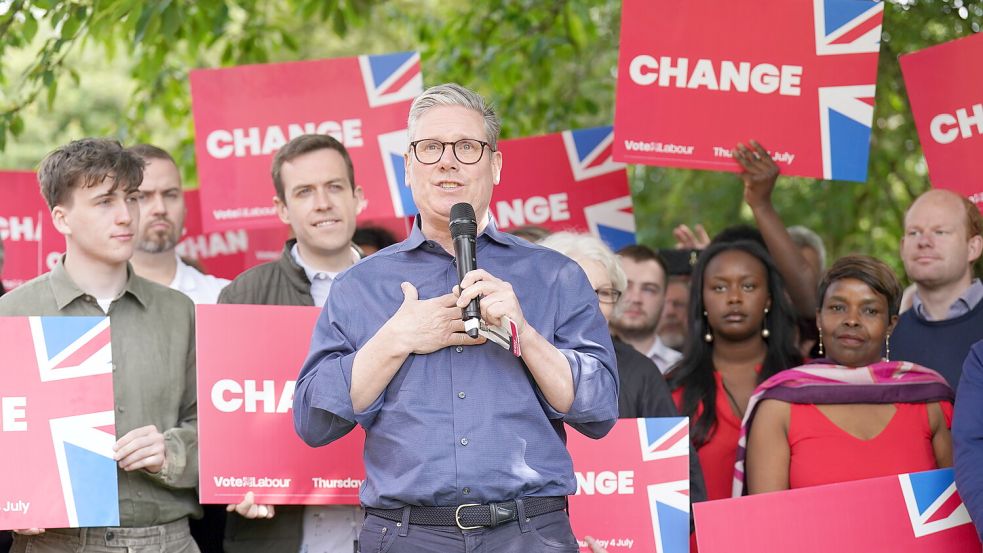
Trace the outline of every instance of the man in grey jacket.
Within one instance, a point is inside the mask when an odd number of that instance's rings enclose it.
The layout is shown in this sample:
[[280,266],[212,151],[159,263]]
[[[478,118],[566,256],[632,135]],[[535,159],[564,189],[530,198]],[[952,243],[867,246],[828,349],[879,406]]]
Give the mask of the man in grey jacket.
[[[295,237],[286,242],[282,256],[277,260],[253,268],[243,273],[224,289],[219,297],[219,303],[277,305],[323,306],[329,294],[334,277],[359,259],[359,253],[352,245],[356,216],[364,206],[362,191],[355,183],[352,162],[344,146],[332,137],[323,135],[303,135],[292,140],[277,152],[272,165],[272,177],[276,193],[273,202],[282,221],[290,226]],[[227,553],[267,553],[271,551],[294,553],[301,550],[310,553],[353,550],[363,516],[357,506],[283,506],[255,505],[251,493],[240,503],[229,508],[239,513],[228,515],[224,547]]]

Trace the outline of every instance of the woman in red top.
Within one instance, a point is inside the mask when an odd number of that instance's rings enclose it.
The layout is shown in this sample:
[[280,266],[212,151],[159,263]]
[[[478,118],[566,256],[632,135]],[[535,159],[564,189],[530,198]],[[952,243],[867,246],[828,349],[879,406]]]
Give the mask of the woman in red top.
[[760,493],[948,467],[952,464],[951,438],[948,427],[951,416],[951,390],[936,372],[910,363],[881,361],[882,350],[889,350],[890,333],[897,320],[901,288],[892,270],[877,259],[865,256],[849,256],[838,260],[822,280],[819,291],[818,323],[821,347],[828,357],[775,377],[755,392],[748,428],[746,473],[748,493]]
[[801,363],[795,340],[795,323],[780,275],[765,249],[756,242],[746,241],[712,244],[702,253],[694,270],[691,286],[690,339],[686,346],[684,357],[668,375],[676,404],[682,414],[690,417],[692,441],[697,450],[703,470],[708,500],[731,497],[735,458],[742,419],[752,392],[761,381],[782,370]]

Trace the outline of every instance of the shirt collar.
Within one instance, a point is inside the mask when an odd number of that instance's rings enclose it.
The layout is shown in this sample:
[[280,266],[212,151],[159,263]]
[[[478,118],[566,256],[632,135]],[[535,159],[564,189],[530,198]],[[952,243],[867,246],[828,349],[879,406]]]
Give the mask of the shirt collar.
[[[950,306],[946,316],[942,320],[948,320],[972,310],[983,298],[983,284],[979,278],[973,280],[971,284]],[[912,301],[912,308],[919,317],[926,320],[932,320],[925,309],[924,304],[916,289]]]
[[[332,278],[340,272],[332,272],[315,269],[304,260],[300,254],[298,245],[295,241],[290,250],[291,255],[296,264],[303,270],[309,281],[313,283],[315,279],[322,278]],[[361,259],[359,252],[353,246],[351,249],[353,264]]]
[[[410,235],[400,245],[396,250],[401,252],[415,249],[421,246],[428,241],[421,229],[422,222],[421,215],[418,214],[415,218]],[[488,223],[485,227],[478,235],[479,240],[483,236],[497,243],[504,245],[510,245],[505,233],[497,228],[497,223],[489,210],[487,217],[488,217]]]
[[[60,311],[77,298],[87,295],[71,278],[64,266],[64,262],[66,255],[62,255],[58,262],[52,270],[50,282],[57,307]],[[128,293],[132,295],[142,306],[146,307],[149,297],[146,282],[136,276],[129,261],[126,266],[127,276],[125,287],[118,297]]]

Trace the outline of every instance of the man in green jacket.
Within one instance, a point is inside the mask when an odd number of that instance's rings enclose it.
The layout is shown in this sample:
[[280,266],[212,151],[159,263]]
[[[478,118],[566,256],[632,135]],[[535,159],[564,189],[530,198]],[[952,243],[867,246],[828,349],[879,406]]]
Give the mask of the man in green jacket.
[[[275,154],[272,169],[272,178],[276,194],[273,201],[280,219],[290,226],[295,237],[287,241],[281,258],[245,271],[223,290],[218,303],[277,305],[323,306],[329,294],[334,277],[357,261],[361,255],[352,245],[356,216],[364,207],[362,189],[355,185],[353,166],[348,152],[339,141],[327,135],[303,135],[292,140]],[[228,508],[240,514],[229,514],[226,527],[225,552],[232,553],[298,552],[315,553],[353,550],[363,516],[358,506],[280,506],[256,505],[250,492],[242,502]]]

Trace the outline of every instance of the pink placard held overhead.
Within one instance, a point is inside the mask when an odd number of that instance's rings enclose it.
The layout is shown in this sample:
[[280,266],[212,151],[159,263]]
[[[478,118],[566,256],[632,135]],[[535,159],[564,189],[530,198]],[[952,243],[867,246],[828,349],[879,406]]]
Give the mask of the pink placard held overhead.
[[263,504],[358,504],[359,485],[366,479],[362,458],[364,434],[360,426],[339,440],[323,447],[311,448],[298,437],[294,429],[292,401],[296,380],[307,354],[313,329],[320,309],[312,307],[257,306],[252,305],[198,305],[196,321],[200,471],[200,496],[203,503],[238,503],[249,490],[255,492],[255,502]]
[[0,452],[0,529],[53,528],[119,525],[117,470],[113,447],[116,442],[115,427],[110,322],[108,317],[0,317]]
[[697,539],[700,553],[758,553],[762,551],[789,551],[797,553],[861,553],[880,552],[903,553],[980,553],[981,545],[974,526],[956,489],[952,468],[933,471],[907,474],[728,499],[694,504]]
[[577,484],[577,493],[569,498],[571,525],[581,545],[581,551],[588,551],[583,537],[591,535],[610,553],[637,551],[665,553],[689,553],[689,443],[687,418],[621,419],[602,440],[592,440],[571,429],[567,433],[567,446],[572,458]]
[[41,194],[35,172],[26,171],[2,171],[0,177],[0,237],[3,242],[5,251],[2,278],[4,289],[10,290],[48,271],[57,262],[65,248],[63,236],[54,228],[48,207]]
[[753,3],[713,0],[706,2],[679,2],[675,0],[625,0],[623,4],[616,103],[614,156],[618,162],[728,171],[740,170],[730,151],[740,142],[746,143],[753,138],[768,148],[784,174],[861,182],[866,180],[881,26],[885,3],[866,0],[760,0]]
[[935,187],[950,189],[968,197],[983,209],[983,107],[983,74],[978,69],[983,58],[983,35],[976,34],[899,57],[911,107],[928,167],[931,184]]
[[503,156],[503,166],[500,184],[495,187],[492,195],[491,210],[500,229],[507,230],[526,225],[537,225],[553,231],[569,230],[594,233],[616,250],[635,242],[635,222],[625,166],[612,160],[611,154],[614,137],[612,127],[598,127],[525,138],[503,140],[498,144]]
[[290,139],[301,134],[329,134],[339,139],[349,151],[355,168],[356,183],[362,186],[368,203],[360,217],[364,219],[408,215],[400,209],[410,196],[405,184],[403,155],[408,147],[406,126],[409,104],[423,90],[419,56],[415,51],[390,54],[201,70],[190,72],[197,160],[201,190],[203,228],[208,232],[280,226],[272,205],[271,165],[274,153]]

